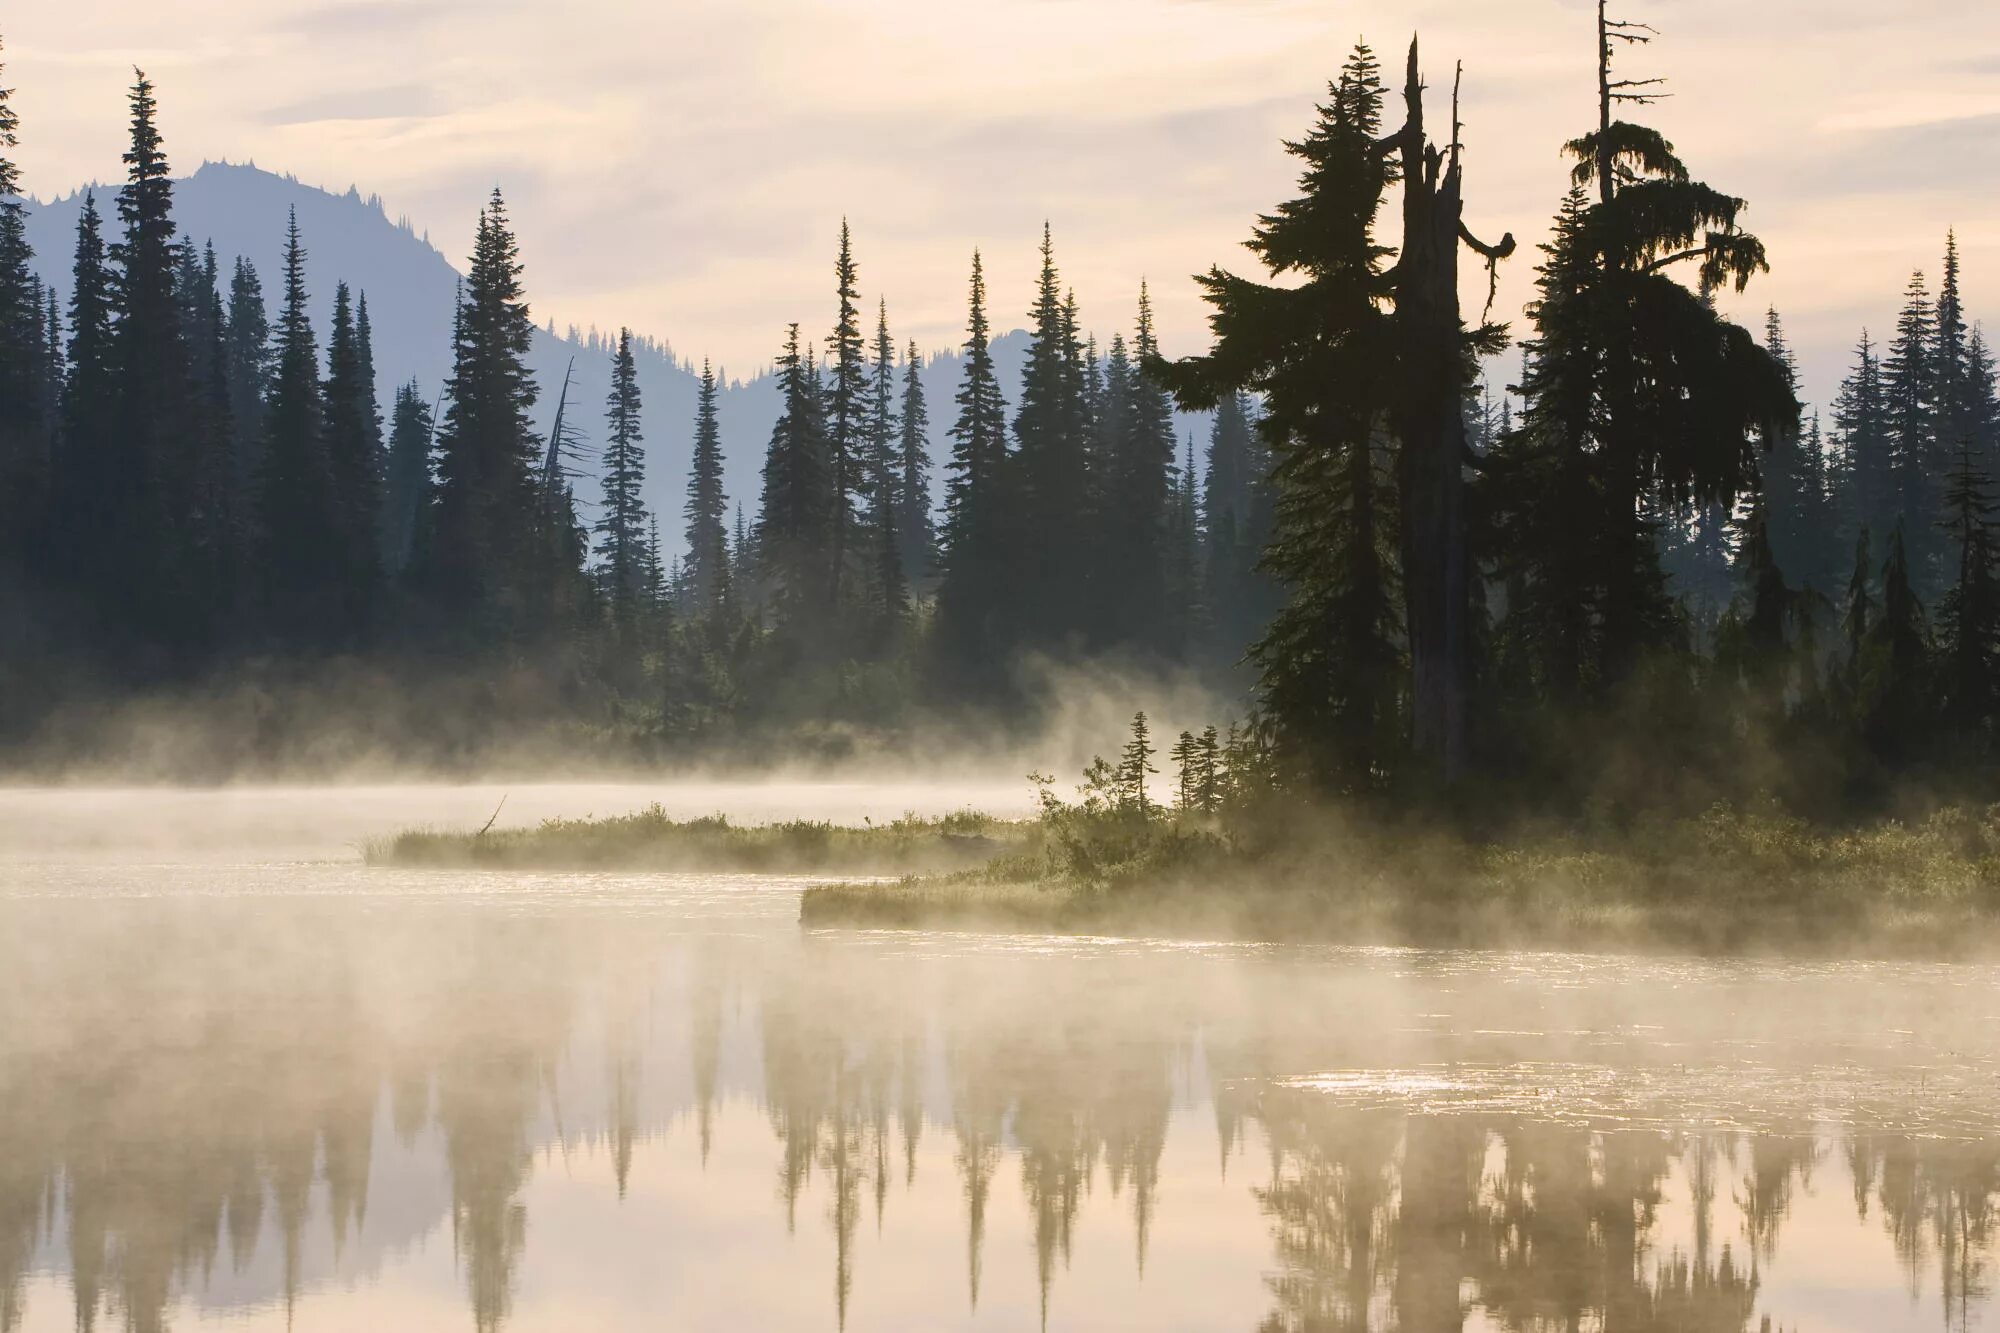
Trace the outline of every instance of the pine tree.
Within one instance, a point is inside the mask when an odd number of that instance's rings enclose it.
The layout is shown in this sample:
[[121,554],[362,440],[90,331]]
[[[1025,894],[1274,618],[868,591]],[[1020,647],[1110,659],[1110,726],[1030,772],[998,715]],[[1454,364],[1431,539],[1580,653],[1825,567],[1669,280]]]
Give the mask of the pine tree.
[[380,528],[383,538],[382,561],[384,569],[399,577],[416,562],[420,527],[431,501],[431,452],[435,423],[432,407],[425,400],[415,379],[397,388],[393,404],[383,490],[383,508]]
[[1019,410],[1014,425],[1017,446],[1013,456],[1019,522],[1007,533],[1008,560],[1015,572],[1013,595],[1019,621],[1028,642],[1041,647],[1059,647],[1085,630],[1087,606],[1079,586],[1089,574],[1084,549],[1085,516],[1083,503],[1088,488],[1082,422],[1081,386],[1072,347],[1073,337],[1053,256],[1051,233],[1045,224],[1036,300],[1030,312],[1030,342],[1023,370]]
[[1870,627],[1864,648],[1863,707],[1863,735],[1879,758],[1897,762],[1923,750],[1929,731],[1928,646],[1922,605],[1915,592],[1904,534],[1900,525],[1893,532],[1882,574],[1881,616]]
[[109,251],[117,272],[110,342],[113,393],[107,464],[97,479],[107,504],[107,545],[99,594],[113,621],[176,656],[184,656],[203,621],[194,611],[201,594],[194,577],[196,475],[200,441],[192,419],[193,376],[176,284],[180,254],[173,222],[170,171],[156,122],[157,106],[151,82],[138,71],[130,93],[130,141],[123,158],[128,178],[117,195],[121,234]]
[[1223,753],[1215,726],[1211,724],[1205,727],[1198,741],[1198,760],[1197,803],[1200,810],[1209,814],[1217,813],[1220,808],[1226,776],[1223,765]]
[[887,633],[901,624],[907,610],[908,580],[902,563],[899,485],[899,457],[894,366],[895,356],[883,300],[879,305],[874,364],[870,370],[870,400],[867,413],[868,529],[873,550],[869,582],[871,610]]
[[851,555],[859,555],[850,539],[855,527],[855,499],[867,493],[869,472],[867,378],[865,346],[859,322],[857,276],[848,223],[843,218],[836,276],[838,307],[836,326],[827,339],[829,381],[826,387],[825,431],[834,507],[829,517],[832,600],[838,606],[847,589],[846,564]]
[[264,402],[271,378],[270,329],[261,282],[253,264],[238,256],[232,272],[226,318],[231,419],[234,427],[233,472],[240,504],[247,507],[259,469],[258,456],[264,433]]
[[1007,575],[1002,544],[1007,496],[1007,463],[1005,408],[991,353],[983,269],[979,252],[974,250],[970,283],[968,329],[948,473],[941,553],[942,577],[937,596],[937,637],[946,665],[962,679],[985,677],[989,684],[1009,645],[1002,602]]
[[[1808,458],[1798,431],[1782,424],[1775,436],[1767,441],[1761,471],[1770,552],[1778,567],[1794,580],[1802,578],[1810,562],[1813,537],[1810,527],[1812,461]],[[1780,369],[1795,397],[1798,387],[1797,361],[1785,337],[1779,313],[1772,307],[1766,313],[1764,348]]]
[[1956,557],[1956,575],[1940,606],[1942,689],[1945,716],[1961,741],[1987,737],[2000,705],[2000,584],[2000,544],[1995,534],[1996,505],[1990,493],[1988,480],[1978,467],[1970,438],[1961,443],[1945,496],[1945,519]]
[[377,600],[380,578],[380,535],[377,527],[382,505],[379,420],[370,365],[372,353],[366,356],[352,296],[345,282],[337,284],[327,357],[328,373],[321,393],[324,416],[320,438],[326,464],[335,548],[333,566],[339,593],[340,619],[330,630],[335,642],[351,642],[363,633]]
[[64,389],[61,433],[65,444],[56,466],[54,535],[71,578],[81,590],[93,594],[109,574],[110,527],[114,516],[108,471],[120,461],[111,435],[113,380],[111,355],[112,283],[94,194],[86,194],[79,218],[72,273],[69,318],[68,372]]
[[1944,460],[1956,460],[1962,441],[1976,436],[1980,391],[1972,361],[1970,335],[1961,293],[1961,263],[1954,232],[1948,232],[1941,283],[1934,311],[1933,339],[1928,358],[1933,373],[1936,422],[1933,461],[1942,468]]
[[1259,392],[1266,408],[1258,429],[1275,455],[1276,519],[1264,567],[1285,586],[1286,599],[1252,652],[1260,673],[1258,692],[1281,763],[1311,783],[1338,790],[1366,791],[1380,784],[1401,750],[1403,709],[1400,628],[1376,456],[1377,432],[1394,379],[1393,338],[1380,301],[1385,286],[1373,224],[1392,173],[1375,144],[1380,135],[1383,89],[1374,55],[1363,44],[1351,55],[1308,137],[1289,148],[1303,162],[1302,193],[1260,221],[1251,244],[1278,282],[1267,286],[1214,269],[1201,280],[1218,340],[1208,357],[1178,363],[1172,377],[1185,406],[1205,406],[1238,389]]
[[842,502],[837,492],[826,417],[815,372],[802,353],[798,325],[790,325],[785,350],[777,362],[784,407],[768,446],[763,472],[763,495],[755,533],[759,577],[779,630],[800,636],[825,623],[836,582],[833,561],[837,506]]
[[265,431],[257,489],[261,609],[266,624],[282,643],[295,647],[322,646],[337,642],[346,624],[340,601],[344,556],[339,494],[325,436],[327,421],[314,331],[309,320],[304,251],[294,210],[289,220],[284,261],[283,303],[274,337],[273,376],[264,415]]
[[1131,726],[1131,735],[1123,750],[1115,772],[1115,789],[1120,807],[1144,817],[1151,814],[1152,808],[1146,789],[1146,778],[1159,772],[1150,762],[1157,753],[1151,742],[1149,726],[1145,711],[1135,712]]
[[1190,811],[1199,808],[1201,780],[1200,770],[1201,756],[1200,743],[1191,731],[1183,730],[1170,750],[1170,760],[1175,765],[1176,777],[1175,806],[1182,811]]
[[1794,596],[1787,587],[1771,541],[1769,512],[1761,488],[1753,486],[1743,522],[1736,563],[1741,592],[1734,615],[1742,633],[1741,670],[1749,684],[1766,692],[1782,686],[1782,672],[1791,652],[1785,635],[1792,615]]
[[1165,526],[1162,580],[1165,591],[1164,631],[1169,645],[1182,652],[1206,634],[1208,606],[1201,575],[1201,550],[1203,544],[1194,457],[1193,436],[1187,439],[1184,462],[1170,479],[1170,508]]
[[628,644],[634,643],[642,616],[644,591],[644,547],[647,517],[643,500],[644,458],[640,395],[630,329],[621,327],[612,361],[611,386],[606,399],[606,434],[602,460],[603,507],[596,528],[614,634]]
[[1834,404],[1834,420],[1841,451],[1841,519],[1844,532],[1866,529],[1881,533],[1893,527],[1900,505],[1881,365],[1865,329],[1855,352],[1855,364],[1840,388]]
[[538,392],[525,363],[534,330],[521,287],[521,262],[498,189],[480,216],[474,250],[456,320],[453,370],[446,389],[450,401],[438,433],[434,502],[425,533],[423,581],[444,629],[469,647],[500,644],[525,638],[534,623],[529,597],[539,559],[540,491],[536,480],[541,451],[529,416]]
[[[728,501],[723,488],[723,462],[717,406],[717,381],[711,366],[705,360],[700,383],[689,476],[683,513],[686,522],[685,537],[688,550],[685,571],[696,606],[709,607],[728,578],[730,555],[723,521]],[[739,507],[738,522],[740,538],[741,514]]]
[[1184,624],[1194,591],[1190,572],[1180,568],[1182,545],[1193,529],[1177,511],[1180,496],[1174,491],[1175,443],[1172,407],[1167,394],[1144,367],[1160,357],[1149,292],[1142,282],[1133,352],[1136,359],[1122,384],[1123,421],[1111,459],[1109,532],[1112,564],[1105,574],[1112,586],[1111,604],[1118,608],[1114,634],[1121,641],[1162,653],[1182,647],[1175,626]]
[[1903,523],[1908,539],[1913,585],[1924,598],[1938,585],[1941,575],[1941,545],[1933,535],[1938,513],[1936,481],[1944,470],[1937,455],[1937,381],[1932,359],[1936,332],[1935,312],[1921,271],[1912,274],[1894,336],[1882,364],[1886,434],[1894,497],[1893,518]]
[[50,480],[52,421],[46,413],[46,345],[42,293],[32,270],[19,175],[11,153],[18,145],[18,116],[11,104],[11,90],[0,85],[0,572],[11,566],[25,568],[35,559]]
[[902,567],[913,580],[926,581],[933,576],[937,563],[937,538],[932,516],[930,485],[929,421],[921,375],[921,361],[916,344],[911,341],[906,354],[899,424],[900,428],[897,523]]

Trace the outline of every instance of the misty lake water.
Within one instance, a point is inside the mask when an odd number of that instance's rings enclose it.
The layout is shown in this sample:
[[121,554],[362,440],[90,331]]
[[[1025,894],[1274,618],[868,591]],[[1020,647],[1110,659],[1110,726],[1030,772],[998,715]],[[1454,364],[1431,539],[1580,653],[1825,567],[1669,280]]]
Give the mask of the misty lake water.
[[[920,932],[801,931],[795,881],[751,876],[436,873],[364,868],[359,842],[412,822],[478,826],[494,809],[498,788],[379,788],[237,792],[0,791],[0,1329],[348,1330],[1267,1329],[1941,1330],[2000,1326],[1992,1285],[2000,1214],[2000,967],[1257,946]],[[676,813],[840,818],[1025,806],[1023,786],[517,787],[501,822],[665,804]]]

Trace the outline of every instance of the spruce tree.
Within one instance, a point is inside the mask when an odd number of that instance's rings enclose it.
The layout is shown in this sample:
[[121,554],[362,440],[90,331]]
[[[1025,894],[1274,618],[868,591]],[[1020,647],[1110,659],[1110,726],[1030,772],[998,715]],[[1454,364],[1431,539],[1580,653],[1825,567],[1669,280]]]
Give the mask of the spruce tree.
[[1854,562],[1848,584],[1846,604],[1842,620],[1844,643],[1843,680],[1846,694],[1853,705],[1858,708],[1865,665],[1864,656],[1869,635],[1873,627],[1874,607],[1872,592],[1872,571],[1869,529],[1864,525],[1857,535],[1854,554]]
[[867,419],[868,529],[872,553],[869,582],[871,610],[883,627],[899,626],[907,609],[908,581],[902,562],[899,516],[899,459],[895,383],[895,348],[889,333],[885,300],[879,304]]
[[1191,731],[1183,730],[1170,750],[1170,760],[1175,765],[1176,777],[1175,806],[1184,812],[1199,808],[1201,777],[1200,772],[1201,754],[1200,743]]
[[1926,598],[1940,583],[1943,553],[1937,535],[1939,480],[1944,471],[1938,449],[1937,377],[1933,361],[1937,317],[1922,272],[1913,272],[1893,337],[1882,364],[1886,435],[1894,499],[1893,517],[1905,526],[1913,585]]
[[837,508],[839,504],[827,422],[815,371],[803,355],[798,326],[790,325],[784,352],[777,362],[784,410],[773,429],[763,470],[763,492],[755,534],[759,577],[777,630],[799,636],[826,624],[837,579],[833,561]]
[[378,599],[380,576],[380,534],[377,526],[382,506],[382,493],[378,414],[372,377],[351,292],[344,281],[337,285],[327,355],[328,371],[322,393],[324,417],[321,436],[331,494],[331,514],[337,550],[335,557],[341,611],[338,625],[331,627],[337,641],[352,642],[361,635]]
[[606,434],[602,457],[603,504],[596,530],[614,635],[629,645],[635,642],[643,611],[646,526],[647,518],[643,501],[644,453],[641,419],[642,407],[630,329],[621,327],[612,360],[611,384],[606,401]]
[[825,391],[827,451],[834,502],[829,535],[833,602],[839,604],[848,585],[845,566],[851,555],[860,555],[850,539],[855,527],[855,500],[869,489],[868,394],[865,345],[859,322],[857,277],[848,222],[843,218],[835,276],[838,307],[836,326],[828,338],[828,381]]
[[1042,647],[1059,647],[1085,630],[1087,606],[1081,584],[1091,573],[1084,553],[1085,513],[1082,505],[1088,489],[1080,382],[1072,349],[1073,334],[1054,261],[1050,231],[1045,224],[1036,299],[1030,311],[1030,342],[1023,369],[1020,402],[1014,425],[1017,446],[1013,456],[1018,522],[1007,531],[1008,560],[1015,572],[1012,589],[1015,613],[1029,643]]
[[431,497],[431,449],[435,424],[433,411],[415,380],[397,387],[392,407],[383,492],[383,505],[381,521],[383,569],[394,575],[401,576],[415,563],[421,522],[428,511]]
[[1146,789],[1146,778],[1159,772],[1151,763],[1157,752],[1150,739],[1150,728],[1145,712],[1141,710],[1135,713],[1132,721],[1130,738],[1124,747],[1115,772],[1115,789],[1120,807],[1144,817],[1150,815],[1152,808]]
[[1176,512],[1179,495],[1174,489],[1175,443],[1171,401],[1146,367],[1160,358],[1149,291],[1142,281],[1132,353],[1136,359],[1124,382],[1123,426],[1117,437],[1117,451],[1108,459],[1112,470],[1108,492],[1113,498],[1109,515],[1112,564],[1107,572],[1118,613],[1116,638],[1156,652],[1176,651],[1193,591],[1191,572],[1181,569],[1184,542],[1193,536],[1192,526]]
[[0,581],[9,567],[26,568],[35,553],[50,481],[52,421],[47,417],[44,310],[41,289],[30,267],[33,252],[28,242],[18,169],[11,156],[18,143],[18,116],[11,104],[11,90],[0,85]]
[[1841,452],[1842,482],[1839,518],[1846,533],[1865,529],[1880,533],[1891,529],[1900,510],[1895,459],[1891,442],[1887,402],[1880,361],[1865,329],[1856,348],[1854,366],[1841,385],[1834,406],[1834,421]]
[[1995,506],[1988,479],[1979,469],[1970,437],[1962,440],[1945,495],[1945,520],[1956,560],[1955,577],[1940,606],[1942,689],[1945,716],[1961,742],[1987,739],[2000,704],[2000,614],[2000,544],[1995,535]]
[[1249,399],[1239,391],[1221,396],[1211,430],[1201,492],[1202,578],[1209,595],[1210,631],[1221,659],[1234,662],[1262,630],[1275,606],[1269,581],[1258,568],[1270,531],[1267,451],[1253,429]]
[[309,318],[304,251],[294,210],[288,222],[281,311],[274,335],[273,377],[264,415],[265,432],[256,494],[261,613],[265,624],[281,643],[294,647],[323,647],[338,642],[346,626],[342,597],[345,551],[338,489],[326,439],[327,421],[315,334]]
[[1975,437],[1979,389],[1971,357],[1970,334],[1961,291],[1961,262],[1954,232],[1948,232],[1940,287],[1934,310],[1933,342],[1928,354],[1934,382],[1935,435],[1933,457],[1941,473],[1948,459],[1955,466],[1962,439]]
[[710,607],[728,579],[730,556],[724,518],[728,502],[723,487],[723,462],[717,406],[717,382],[712,368],[705,360],[700,381],[690,469],[683,511],[688,552],[685,572],[695,606]]
[[257,457],[264,433],[263,412],[271,375],[270,328],[260,278],[252,263],[238,256],[233,267],[226,316],[230,402],[234,434],[233,469],[239,496],[247,503],[258,468]]
[[1402,745],[1403,690],[1400,631],[1383,489],[1377,468],[1377,433],[1395,377],[1393,336],[1381,303],[1386,290],[1374,223],[1392,173],[1378,147],[1384,91],[1373,53],[1360,44],[1346,63],[1310,134],[1289,148],[1302,162],[1301,193],[1259,221],[1251,246],[1278,281],[1265,285],[1212,268],[1201,280],[1217,338],[1210,355],[1174,367],[1173,382],[1186,406],[1205,406],[1238,389],[1258,392],[1266,408],[1258,428],[1274,455],[1275,519],[1263,566],[1285,587],[1286,600],[1254,648],[1260,702],[1281,764],[1310,783],[1342,791],[1372,791],[1392,769]]
[[1914,587],[1904,533],[1900,524],[1893,532],[1881,577],[1881,613],[1869,629],[1863,656],[1863,735],[1879,758],[1898,763],[1922,751],[1928,740],[1930,708],[1928,645],[1923,609]]
[[1005,407],[992,359],[983,269],[979,252],[974,250],[971,272],[967,340],[963,347],[962,378],[955,400],[958,408],[946,486],[945,516],[941,536],[942,576],[937,595],[937,640],[948,670],[965,682],[982,679],[989,685],[1009,646],[1002,603],[1007,575],[1002,539],[1007,501],[1007,463]]
[[111,356],[112,284],[95,196],[87,192],[79,217],[70,288],[68,370],[64,388],[61,432],[65,445],[56,465],[54,536],[72,581],[81,590],[93,594],[107,575],[113,506],[109,470],[122,461],[111,436],[113,381]]
[[914,340],[907,348],[899,421],[899,472],[897,492],[899,545],[902,567],[912,580],[926,581],[933,577],[937,562],[937,539],[932,514],[930,486],[929,418],[921,376],[921,359]]
[[434,499],[424,545],[423,580],[443,630],[469,648],[522,640],[536,623],[529,592],[539,573],[542,487],[536,481],[542,454],[529,416],[538,393],[526,362],[534,331],[521,286],[522,265],[498,188],[480,216],[474,250],[456,320],[453,369],[447,385],[448,405],[438,433]]
[[112,619],[183,661],[201,625],[194,565],[198,435],[192,420],[193,376],[176,284],[180,254],[173,222],[170,170],[156,121],[157,107],[152,82],[140,70],[130,91],[130,138],[123,157],[128,177],[118,194],[119,238],[109,249],[116,274],[110,344],[113,389],[108,458],[97,482],[107,503],[106,545],[98,592]]

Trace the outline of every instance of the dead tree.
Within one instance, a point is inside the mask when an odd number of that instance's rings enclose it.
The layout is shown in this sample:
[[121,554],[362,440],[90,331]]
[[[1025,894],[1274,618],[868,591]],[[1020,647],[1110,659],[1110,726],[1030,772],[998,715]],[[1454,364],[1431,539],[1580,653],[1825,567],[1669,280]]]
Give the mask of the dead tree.
[[1461,322],[1458,286],[1459,245],[1464,244],[1488,262],[1490,312],[1494,266],[1516,249],[1510,232],[1495,246],[1478,240],[1464,225],[1456,78],[1449,145],[1442,152],[1426,135],[1417,39],[1412,38],[1405,81],[1406,122],[1386,144],[1401,157],[1404,238],[1392,274],[1400,352],[1400,381],[1391,423],[1400,445],[1398,457],[1404,597],[1412,684],[1412,748],[1419,762],[1450,786],[1464,771],[1469,726],[1471,574],[1465,515],[1465,473],[1468,454],[1462,400],[1472,353],[1498,346],[1498,330],[1485,325],[1469,334]]

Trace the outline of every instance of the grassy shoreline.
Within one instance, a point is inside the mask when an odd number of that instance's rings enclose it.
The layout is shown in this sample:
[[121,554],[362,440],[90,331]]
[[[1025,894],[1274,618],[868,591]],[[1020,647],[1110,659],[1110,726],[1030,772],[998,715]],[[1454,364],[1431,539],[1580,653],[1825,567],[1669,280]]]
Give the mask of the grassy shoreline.
[[1431,828],[1362,822],[1327,809],[1279,805],[1223,822],[1204,817],[1057,807],[1038,820],[1006,821],[971,812],[851,827],[807,820],[743,826],[720,816],[676,821],[659,807],[608,819],[550,820],[534,828],[475,833],[410,830],[368,847],[368,863],[409,867],[605,871],[710,871],[899,878],[809,886],[799,916],[805,927],[932,928],[1461,947],[1651,950],[1713,954],[1957,958],[2000,954],[2000,809],[1943,808],[1920,820],[1826,830],[1768,808],[1745,811],[1721,804],[1695,817],[1649,819],[1613,830],[1519,829],[1478,838]]
[[725,871],[812,874],[900,875],[949,872],[986,863],[1030,837],[1030,826],[969,811],[933,818],[907,816],[887,823],[852,826],[805,820],[739,825],[721,814],[677,821],[657,804],[629,815],[602,818],[550,819],[533,828],[475,832],[412,828],[366,846],[363,857],[370,866],[598,871]]

